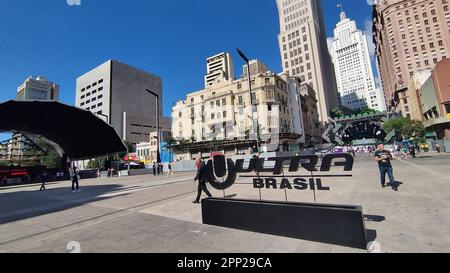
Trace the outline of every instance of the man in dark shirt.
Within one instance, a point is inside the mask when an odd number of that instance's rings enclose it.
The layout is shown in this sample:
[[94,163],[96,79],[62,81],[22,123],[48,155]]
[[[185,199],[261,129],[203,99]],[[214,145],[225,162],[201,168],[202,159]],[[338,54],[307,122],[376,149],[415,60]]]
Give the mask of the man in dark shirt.
[[198,181],[198,194],[194,202],[192,203],[196,204],[200,203],[200,199],[201,197],[202,191],[206,193],[208,197],[212,197],[211,193],[209,191],[206,186],[207,179],[206,178],[206,170],[207,168],[205,162],[201,161],[199,166],[198,169],[197,174],[193,182]]
[[396,186],[395,180],[393,174],[393,168],[391,162],[394,159],[392,155],[389,151],[385,150],[385,148],[383,144],[378,145],[378,149],[375,153],[375,159],[378,163],[381,176],[381,183],[383,188],[387,187],[386,186],[386,174],[388,174],[389,179],[392,186],[395,191],[397,191],[398,190]]
[[408,147],[411,156],[413,157],[411,158],[416,158],[416,148],[414,144],[410,144],[409,149]]

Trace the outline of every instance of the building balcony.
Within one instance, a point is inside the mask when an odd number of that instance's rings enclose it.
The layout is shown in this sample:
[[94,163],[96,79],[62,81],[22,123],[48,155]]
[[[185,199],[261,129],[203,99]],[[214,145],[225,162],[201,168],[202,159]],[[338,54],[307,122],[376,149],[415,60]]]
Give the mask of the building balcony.
[[446,116],[442,117],[441,117],[434,119],[430,119],[423,122],[424,127],[427,128],[434,127],[432,126],[439,125],[449,123],[450,123],[450,117]]

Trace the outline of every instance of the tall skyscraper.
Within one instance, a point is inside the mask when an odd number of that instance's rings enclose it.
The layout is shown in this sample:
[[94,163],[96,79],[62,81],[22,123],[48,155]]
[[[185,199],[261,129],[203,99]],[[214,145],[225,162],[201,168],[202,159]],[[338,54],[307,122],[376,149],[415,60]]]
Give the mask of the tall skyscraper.
[[373,8],[374,20],[374,41],[376,45],[377,60],[380,72],[387,105],[390,109],[400,113],[406,117],[412,116],[406,94],[409,81],[416,72],[426,69],[432,69],[442,59],[450,57],[450,14],[449,1],[445,0],[426,1],[422,0],[376,0]]
[[277,4],[279,13],[280,25],[279,43],[282,60],[282,64],[284,72],[289,75],[298,77],[316,91],[318,100],[319,119],[323,123],[327,121],[330,114],[331,109],[338,106],[338,96],[334,72],[334,68],[328,51],[326,34],[322,11],[321,0],[277,0]]
[[205,76],[205,88],[210,87],[216,83],[223,81],[232,81],[234,78],[234,71],[232,59],[231,55],[228,53],[221,52],[223,53],[218,54],[207,59],[207,73]]
[[85,74],[77,79],[76,88],[76,106],[86,109],[96,114],[110,124],[123,139],[135,145],[141,142],[148,141],[150,133],[156,131],[157,127],[157,97],[146,91],[146,88],[159,96],[159,107],[160,129],[170,130],[170,119],[162,117],[162,81],[160,77],[154,75],[120,62],[112,60],[109,60]]
[[16,99],[19,100],[59,100],[59,86],[51,82],[43,77],[28,77],[23,84],[18,87]]
[[345,12],[342,11],[340,15],[340,21],[334,30],[334,39],[331,50],[332,59],[334,64],[336,75],[336,80],[339,93],[341,97],[341,103],[343,107],[353,110],[360,110],[369,108],[381,111],[385,110],[382,96],[376,88],[372,68],[367,40],[367,37],[363,34],[361,30],[357,29],[356,22],[347,18]]
[[[16,100],[35,100],[40,101],[55,100],[55,101],[59,100],[59,85],[51,82],[44,77],[40,76],[38,77],[30,77],[25,80],[23,84],[18,87],[16,96]],[[32,142],[37,143],[39,139],[39,136],[27,133],[23,132],[25,133],[19,134],[15,134],[12,138],[10,145],[9,158],[20,159],[32,154],[32,145],[28,145]]]

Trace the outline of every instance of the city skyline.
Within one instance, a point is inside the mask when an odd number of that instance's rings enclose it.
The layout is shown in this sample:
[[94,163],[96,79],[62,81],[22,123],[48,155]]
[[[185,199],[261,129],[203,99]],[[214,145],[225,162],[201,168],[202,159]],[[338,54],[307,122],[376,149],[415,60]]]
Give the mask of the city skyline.
[[[200,89],[204,83],[202,77],[205,73],[203,61],[206,57],[225,51],[232,52],[237,67],[242,64],[235,52],[235,47],[241,47],[249,57],[264,60],[269,69],[277,73],[282,72],[282,68],[277,38],[279,31],[278,13],[275,0],[259,1],[229,1],[227,6],[218,1],[192,1],[188,3],[141,3],[134,5],[125,5],[119,1],[108,1],[108,6],[101,1],[83,1],[82,6],[69,6],[63,1],[55,1],[40,3],[21,1],[0,4],[0,23],[12,27],[0,30],[1,35],[8,38],[1,46],[0,59],[4,60],[0,68],[0,101],[14,99],[17,86],[29,76],[44,76],[58,82],[61,87],[61,101],[71,105],[75,105],[75,92],[76,78],[109,59],[115,59],[156,74],[163,78],[164,106],[164,115],[169,117],[172,104],[189,92]],[[371,7],[364,1],[354,3],[349,0],[343,1],[324,1],[324,16],[326,23],[327,37],[332,37],[332,31],[339,18],[337,3],[352,5],[352,11],[348,12],[362,26],[368,26],[367,22],[371,22]],[[163,21],[164,15],[159,12],[144,12],[150,10],[156,11],[170,9],[177,20],[168,22]],[[13,19],[12,15],[19,11],[28,19],[19,21]],[[183,31],[175,29],[179,21],[185,21]],[[206,27],[204,21],[216,20],[214,26]],[[129,20],[109,20],[109,18],[120,18],[124,16]],[[233,20],[227,20],[226,14],[233,14]],[[196,13],[195,19],[191,15],[191,11]],[[27,33],[24,40],[22,33]],[[251,37],[247,35],[251,29]]]

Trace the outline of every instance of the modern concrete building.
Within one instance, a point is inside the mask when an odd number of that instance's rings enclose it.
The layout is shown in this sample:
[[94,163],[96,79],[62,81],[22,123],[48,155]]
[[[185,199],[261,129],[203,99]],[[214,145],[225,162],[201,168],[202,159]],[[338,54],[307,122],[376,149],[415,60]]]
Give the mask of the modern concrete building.
[[426,69],[432,69],[442,59],[450,56],[450,15],[449,2],[445,0],[428,1],[424,0],[376,0],[373,10],[374,21],[373,26],[374,40],[383,89],[388,107],[392,110],[401,113],[405,118],[408,114],[407,108],[409,104],[405,92],[407,90],[409,81],[416,72]]
[[[16,99],[22,101],[27,100],[46,101],[50,100],[59,101],[59,85],[54,83],[50,81],[44,77],[39,76],[37,77],[30,77],[25,80],[24,83],[19,86],[17,90]],[[32,154],[31,148],[34,144],[33,143],[37,144],[39,137],[35,135],[22,133],[13,135],[12,139],[10,142],[8,154],[9,159],[21,159],[28,156]]]
[[111,125],[122,139],[129,142],[134,146],[138,143],[147,141],[152,131],[156,131],[157,125],[157,98],[145,90],[147,89],[155,93],[159,96],[159,103],[160,129],[170,130],[170,119],[163,118],[162,103],[163,98],[162,89],[162,79],[159,77],[128,65],[114,60],[109,60],[85,74],[77,79],[76,90],[76,106],[86,109],[94,113]]
[[355,21],[348,18],[343,10],[340,14],[340,21],[334,30],[334,39],[331,50],[331,54],[335,69],[337,86],[341,99],[342,106],[348,109],[356,111],[369,108],[382,112],[386,110],[382,101],[384,98],[379,92],[376,87],[371,63],[367,38],[362,31],[358,29]]
[[277,0],[277,5],[279,13],[280,27],[280,33],[278,37],[282,61],[283,72],[291,76],[295,76],[300,78],[302,82],[306,83],[316,92],[318,101],[319,119],[324,125],[328,120],[332,108],[339,106],[338,97],[333,65],[328,51],[327,38],[322,11],[322,0]]
[[[219,149],[225,153],[231,155],[251,153],[256,146],[256,137],[253,133],[253,128],[248,81],[247,76],[231,81],[220,81],[202,90],[188,94],[186,100],[179,101],[172,109],[173,115],[172,134],[175,139],[191,141],[193,147],[188,155],[177,155],[177,160],[189,159],[200,152],[209,152],[213,149]],[[289,88],[297,88],[297,84],[293,83],[288,86],[283,77],[268,71],[266,67],[260,61],[254,60],[250,62],[251,68],[252,100],[257,109],[254,115],[260,125],[258,130],[262,145],[262,151],[286,150],[288,144],[301,141],[303,127],[301,123],[302,119],[297,117],[302,112],[299,100],[294,95],[295,91]],[[213,147],[214,141],[221,141],[220,147]],[[245,75],[247,70],[244,65],[243,70]],[[272,140],[270,144],[266,144],[267,140]]]

